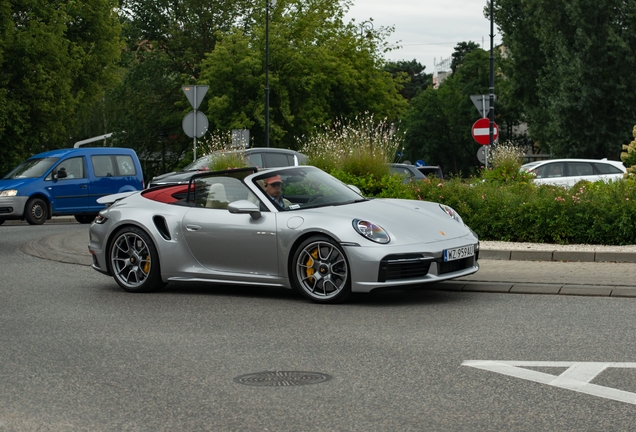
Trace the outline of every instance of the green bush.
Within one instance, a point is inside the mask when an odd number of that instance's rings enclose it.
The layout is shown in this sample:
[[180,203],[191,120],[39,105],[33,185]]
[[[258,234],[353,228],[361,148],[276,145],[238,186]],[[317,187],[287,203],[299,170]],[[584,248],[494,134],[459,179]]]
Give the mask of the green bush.
[[[310,163],[327,171],[345,183],[357,186],[366,197],[412,199],[443,203],[453,207],[482,240],[568,244],[590,244],[621,245],[636,244],[636,179],[630,177],[617,182],[605,183],[601,181],[593,183],[583,181],[570,188],[535,184],[532,180],[534,175],[520,172],[522,154],[519,149],[507,144],[497,146],[492,151],[492,167],[482,170],[479,177],[467,179],[455,178],[440,180],[432,177],[425,181],[403,183],[403,177],[388,174],[387,162],[391,162],[390,155],[401,146],[401,135],[387,133],[387,126],[373,128],[367,118],[366,123],[327,130],[307,140],[304,149],[310,156]],[[636,154],[633,148],[629,156]],[[636,139],[632,146],[636,148]]]
[[617,245],[636,244],[636,180],[628,179],[612,183],[596,182],[581,182],[571,188],[535,184],[527,181],[489,181],[482,178],[421,181],[403,184],[401,178],[388,175],[378,180],[370,176],[355,176],[343,171],[335,171],[331,173],[345,183],[358,186],[366,197],[413,199],[444,203],[454,208],[482,240],[568,244],[594,244]]

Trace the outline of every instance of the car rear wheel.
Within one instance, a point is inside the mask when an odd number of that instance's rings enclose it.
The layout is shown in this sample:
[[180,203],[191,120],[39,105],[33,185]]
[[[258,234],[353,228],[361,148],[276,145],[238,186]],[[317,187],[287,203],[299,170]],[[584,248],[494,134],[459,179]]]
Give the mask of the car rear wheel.
[[344,252],[336,242],[325,236],[314,236],[303,242],[294,255],[293,262],[292,277],[294,288],[311,300],[318,303],[338,303],[348,298],[351,293],[350,273]]
[[47,219],[48,215],[48,207],[46,203],[43,199],[39,198],[31,198],[26,204],[24,216],[27,222],[32,225],[40,225],[44,223]]
[[76,220],[76,221],[80,223],[81,224],[86,224],[91,223],[95,220],[96,216],[97,215],[76,215],[74,216]]
[[109,250],[109,262],[114,279],[124,290],[135,293],[150,292],[160,288],[164,285],[161,279],[159,259],[155,246],[149,236],[141,229],[134,227],[125,227],[115,234]]

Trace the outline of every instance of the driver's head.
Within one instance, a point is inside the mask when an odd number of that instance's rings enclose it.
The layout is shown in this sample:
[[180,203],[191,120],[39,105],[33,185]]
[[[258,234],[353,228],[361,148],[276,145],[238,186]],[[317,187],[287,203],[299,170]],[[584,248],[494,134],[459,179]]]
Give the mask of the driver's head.
[[282,191],[282,180],[280,175],[274,175],[263,180],[265,190],[267,194],[275,198],[277,198],[281,195]]

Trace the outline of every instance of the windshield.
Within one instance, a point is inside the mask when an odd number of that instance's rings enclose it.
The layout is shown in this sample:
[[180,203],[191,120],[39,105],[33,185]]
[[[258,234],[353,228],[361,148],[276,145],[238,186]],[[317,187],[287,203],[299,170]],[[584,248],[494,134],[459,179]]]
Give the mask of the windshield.
[[523,170],[529,171],[533,168],[537,166],[539,164],[543,162],[544,161],[533,161],[535,162],[530,162],[522,165],[521,168]]
[[192,171],[196,170],[207,169],[208,168],[211,161],[211,157],[212,156],[208,155],[200,158],[189,164],[182,169],[182,171]]
[[209,170],[214,157],[215,156],[226,154],[236,154],[236,151],[216,151],[209,154],[201,157],[196,160],[183,168],[182,171],[197,171],[201,170],[205,171]]
[[348,204],[365,200],[362,196],[332,176],[317,168],[304,166],[292,169],[287,169],[279,171],[271,171],[261,176],[255,177],[254,181],[271,197],[271,195],[265,187],[265,182],[276,183],[282,181],[281,194],[285,204],[281,209],[290,210]]
[[60,158],[41,158],[39,159],[30,159],[24,162],[7,174],[3,179],[32,178],[38,178],[44,175]]

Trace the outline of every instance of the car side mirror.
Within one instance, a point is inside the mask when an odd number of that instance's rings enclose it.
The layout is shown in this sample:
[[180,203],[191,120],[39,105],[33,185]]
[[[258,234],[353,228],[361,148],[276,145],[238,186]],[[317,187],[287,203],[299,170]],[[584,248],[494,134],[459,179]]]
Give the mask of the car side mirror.
[[230,213],[235,214],[249,214],[255,220],[261,218],[261,213],[259,207],[254,203],[248,200],[239,200],[230,203],[227,208]]

